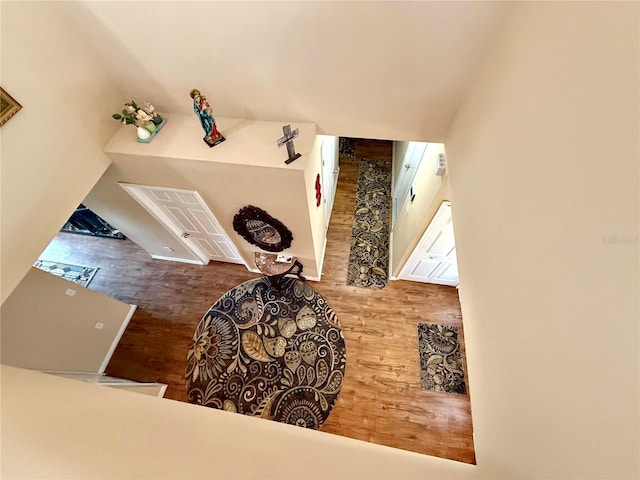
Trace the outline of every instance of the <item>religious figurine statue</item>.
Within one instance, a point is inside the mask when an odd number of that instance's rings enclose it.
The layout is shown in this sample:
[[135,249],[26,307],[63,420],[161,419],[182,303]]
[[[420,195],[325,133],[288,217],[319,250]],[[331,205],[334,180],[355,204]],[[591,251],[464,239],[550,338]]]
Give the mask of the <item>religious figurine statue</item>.
[[194,111],[197,115],[205,132],[203,139],[210,148],[226,140],[217,129],[215,119],[213,115],[212,110],[206,98],[202,95],[200,91],[196,89],[192,89],[190,95],[193,100],[193,105]]

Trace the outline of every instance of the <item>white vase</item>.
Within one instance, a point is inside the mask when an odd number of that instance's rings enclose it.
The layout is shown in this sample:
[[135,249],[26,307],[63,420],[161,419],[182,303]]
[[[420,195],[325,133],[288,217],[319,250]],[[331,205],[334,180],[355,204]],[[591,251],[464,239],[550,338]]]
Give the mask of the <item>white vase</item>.
[[145,140],[149,138],[151,135],[151,133],[146,129],[142,127],[136,127],[137,137],[141,139],[141,140]]

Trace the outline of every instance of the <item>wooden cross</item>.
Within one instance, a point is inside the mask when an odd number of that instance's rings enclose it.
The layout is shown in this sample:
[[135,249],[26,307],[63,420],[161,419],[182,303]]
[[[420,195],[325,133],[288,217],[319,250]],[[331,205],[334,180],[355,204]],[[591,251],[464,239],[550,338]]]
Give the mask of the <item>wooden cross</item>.
[[296,153],[294,148],[293,139],[297,137],[299,133],[299,128],[292,131],[290,125],[284,125],[283,130],[284,136],[278,140],[278,146],[287,145],[288,158],[285,162],[285,164],[289,164],[301,156],[301,153]]

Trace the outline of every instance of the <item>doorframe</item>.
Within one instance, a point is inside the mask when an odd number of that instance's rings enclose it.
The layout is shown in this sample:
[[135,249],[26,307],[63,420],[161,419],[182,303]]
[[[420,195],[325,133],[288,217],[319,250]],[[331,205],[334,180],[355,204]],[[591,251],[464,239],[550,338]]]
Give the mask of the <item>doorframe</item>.
[[[206,203],[197,191],[180,189],[176,188],[134,184],[122,182],[117,183],[142,206],[156,220],[170,233],[186,247],[200,261],[186,260],[179,259],[187,263],[192,263],[202,265],[207,265],[210,261],[209,255],[191,239],[183,237],[181,229],[155,204],[140,191],[139,187],[162,189],[166,191],[182,192],[187,191],[194,194],[200,203],[205,206],[210,215],[215,219],[215,223],[220,225]],[[247,269],[248,267],[242,255],[238,255]],[[164,259],[177,260],[177,259],[165,257],[155,257],[159,259]],[[222,230],[226,236],[226,230]]]
[[[340,168],[339,163],[339,137],[327,135],[322,138],[320,148],[320,155],[322,170],[322,184],[323,206],[325,221],[325,233],[328,229],[334,204]],[[326,147],[324,142],[333,141],[331,174],[328,186],[327,179],[325,175],[327,171],[324,154]],[[332,195],[330,196],[326,194],[329,185],[331,188]],[[330,199],[330,205],[329,207],[328,199]]]
[[[392,229],[395,224],[397,218],[405,202],[412,184],[414,182],[417,171],[426,155],[429,148],[430,142],[413,141],[409,141],[402,160],[395,159],[395,147],[394,150],[394,156],[392,165],[400,170],[395,178],[395,169],[392,173],[395,180],[392,183]],[[405,166],[405,161],[409,158],[409,165]],[[408,170],[411,170],[411,177],[407,176]],[[400,187],[403,181],[402,190]],[[406,167],[403,171],[402,167]]]

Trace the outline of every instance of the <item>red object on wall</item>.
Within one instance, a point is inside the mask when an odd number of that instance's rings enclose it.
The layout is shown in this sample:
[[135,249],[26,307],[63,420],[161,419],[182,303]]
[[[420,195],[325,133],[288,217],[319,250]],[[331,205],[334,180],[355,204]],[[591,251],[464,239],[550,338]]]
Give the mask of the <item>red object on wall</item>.
[[321,202],[321,198],[322,196],[321,191],[320,174],[317,174],[315,186],[316,192],[316,201],[317,201],[316,205],[320,207]]

